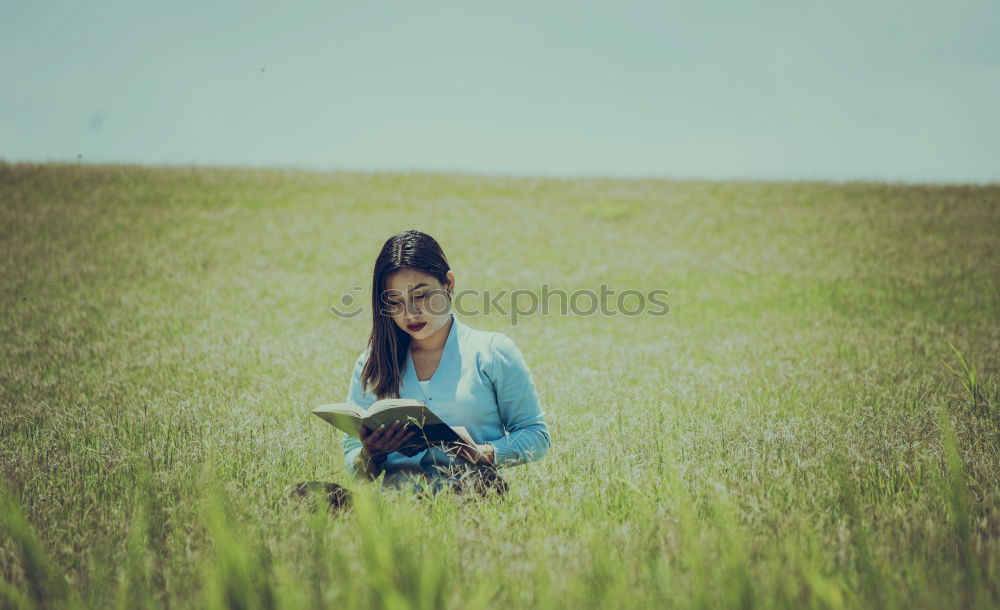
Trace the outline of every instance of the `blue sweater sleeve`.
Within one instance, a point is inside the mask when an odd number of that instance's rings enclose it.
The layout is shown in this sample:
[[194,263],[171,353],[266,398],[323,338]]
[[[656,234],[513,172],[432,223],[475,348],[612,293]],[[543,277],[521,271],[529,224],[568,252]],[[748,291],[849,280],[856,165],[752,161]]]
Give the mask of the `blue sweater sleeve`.
[[546,454],[550,445],[550,434],[545,422],[533,378],[523,356],[511,338],[502,333],[496,333],[490,343],[491,361],[488,370],[495,391],[502,423],[505,430],[505,436],[489,443],[495,446],[494,463],[499,466],[520,464],[539,459]]

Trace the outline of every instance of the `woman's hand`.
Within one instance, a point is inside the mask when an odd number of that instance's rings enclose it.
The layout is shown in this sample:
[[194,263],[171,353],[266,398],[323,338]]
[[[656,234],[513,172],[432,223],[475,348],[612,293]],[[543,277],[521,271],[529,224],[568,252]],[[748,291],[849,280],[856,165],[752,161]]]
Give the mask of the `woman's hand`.
[[384,462],[388,454],[401,448],[413,435],[414,431],[408,430],[406,425],[395,422],[387,427],[383,425],[374,430],[370,430],[366,426],[362,425],[359,431],[360,439],[363,445],[363,452],[372,457],[375,463]]
[[451,444],[450,448],[454,456],[463,458],[475,464],[491,465],[494,463],[495,451],[494,446],[487,443],[480,444],[458,441]]

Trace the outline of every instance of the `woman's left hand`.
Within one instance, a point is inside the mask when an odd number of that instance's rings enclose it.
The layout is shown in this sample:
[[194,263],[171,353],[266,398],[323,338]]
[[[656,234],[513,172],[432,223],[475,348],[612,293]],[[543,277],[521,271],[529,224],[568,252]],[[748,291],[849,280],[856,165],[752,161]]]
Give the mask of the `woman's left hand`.
[[494,446],[487,443],[479,444],[463,442],[456,442],[451,444],[450,448],[453,455],[467,460],[475,464],[493,465],[494,461]]

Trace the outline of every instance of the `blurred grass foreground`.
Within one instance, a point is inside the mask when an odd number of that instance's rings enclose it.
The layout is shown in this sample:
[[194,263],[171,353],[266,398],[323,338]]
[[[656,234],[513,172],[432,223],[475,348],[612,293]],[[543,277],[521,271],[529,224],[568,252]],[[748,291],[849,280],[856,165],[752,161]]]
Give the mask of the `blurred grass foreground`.
[[[0,163],[2,306],[0,380],[0,607],[355,607],[408,608],[578,607],[995,608],[1000,602],[1000,422],[997,381],[1000,346],[1000,186],[911,185],[528,178]],[[604,315],[462,316],[470,326],[509,333],[532,367],[554,442],[544,460],[506,470],[510,496],[477,500],[445,493],[429,501],[370,490],[346,477],[339,434],[308,413],[315,404],[340,401],[370,328],[370,269],[384,239],[410,227],[430,233],[443,245],[461,289],[561,289],[668,290],[668,315]],[[302,479],[338,482],[355,490],[356,506],[339,514],[288,501],[282,490]],[[356,319],[335,316],[350,294],[365,308]]]

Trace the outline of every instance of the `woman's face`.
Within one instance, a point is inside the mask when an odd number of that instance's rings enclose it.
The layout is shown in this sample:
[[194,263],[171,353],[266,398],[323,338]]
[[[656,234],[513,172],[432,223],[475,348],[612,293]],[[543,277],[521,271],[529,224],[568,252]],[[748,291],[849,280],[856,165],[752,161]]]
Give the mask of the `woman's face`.
[[[445,285],[438,281],[435,277],[420,271],[409,269],[402,269],[387,277],[387,286],[381,298],[383,306],[396,324],[415,339],[424,339],[431,336],[448,323],[450,315],[451,303],[448,294],[454,287],[454,276],[451,270],[447,272]],[[413,325],[423,324],[417,328]]]

